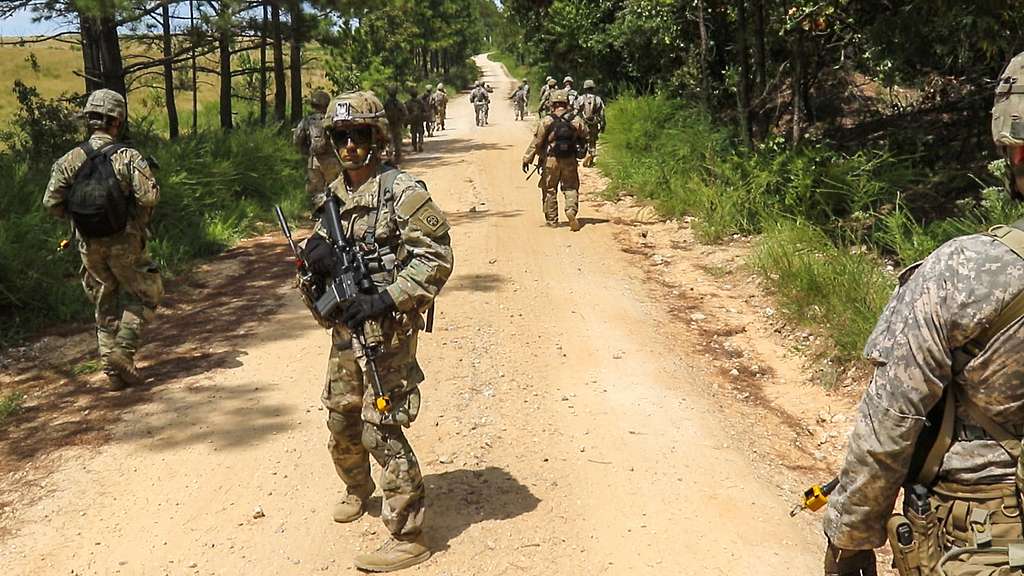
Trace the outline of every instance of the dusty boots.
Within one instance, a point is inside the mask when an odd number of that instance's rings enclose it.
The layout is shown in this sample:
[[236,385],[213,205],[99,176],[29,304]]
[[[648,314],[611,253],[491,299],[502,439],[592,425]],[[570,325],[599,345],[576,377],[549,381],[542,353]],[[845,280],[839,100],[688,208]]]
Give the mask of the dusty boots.
[[375,485],[371,485],[365,494],[361,493],[357,494],[349,493],[340,501],[335,504],[332,513],[334,521],[340,523],[347,523],[356,521],[365,513],[367,503],[375,489]]
[[431,550],[424,544],[423,537],[419,536],[415,540],[405,541],[391,538],[373,553],[357,555],[354,559],[354,564],[358,569],[371,572],[388,572],[407,568],[425,561],[431,556]]
[[[121,382],[121,389],[125,386],[137,386],[144,383],[144,379],[135,366],[134,361],[121,352],[112,352],[108,359],[108,363],[115,373]],[[111,378],[111,387],[115,387],[114,380],[115,379]]]
[[575,215],[568,215],[567,217],[571,231],[575,232],[581,230],[581,225]]

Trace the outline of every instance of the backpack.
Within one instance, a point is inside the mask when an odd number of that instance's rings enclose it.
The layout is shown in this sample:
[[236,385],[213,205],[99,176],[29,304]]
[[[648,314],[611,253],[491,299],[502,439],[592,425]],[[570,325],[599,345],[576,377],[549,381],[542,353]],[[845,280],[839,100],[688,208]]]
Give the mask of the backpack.
[[323,126],[323,116],[318,113],[315,113],[308,117],[307,127],[309,136],[309,147],[308,151],[310,156],[321,156],[327,154],[332,154],[333,146]]
[[584,100],[582,110],[583,119],[589,124],[596,124],[598,121],[598,115],[599,109],[596,96],[592,94],[588,94],[583,97]]
[[77,231],[85,238],[99,238],[111,236],[121,232],[126,228],[133,199],[125,194],[115,173],[111,159],[112,155],[126,147],[122,144],[110,144],[94,150],[87,140],[79,147],[86,154],[86,158],[76,173],[70,189],[65,199],[65,209],[70,216]]
[[[577,131],[571,122],[574,116],[571,112],[560,117],[554,114],[548,115],[555,120],[549,128],[549,138],[545,139],[550,142],[548,150],[548,154],[558,158],[580,158],[580,143]],[[587,150],[584,145],[583,149],[584,155]]]

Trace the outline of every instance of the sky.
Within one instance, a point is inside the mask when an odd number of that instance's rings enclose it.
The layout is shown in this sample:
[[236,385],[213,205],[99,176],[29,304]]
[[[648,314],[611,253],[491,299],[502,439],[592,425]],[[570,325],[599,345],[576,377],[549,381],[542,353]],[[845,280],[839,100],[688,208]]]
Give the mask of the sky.
[[54,20],[37,23],[32,22],[32,13],[25,11],[21,11],[11,17],[0,20],[0,37],[5,36],[19,36],[44,35],[67,29],[67,24],[58,20]]

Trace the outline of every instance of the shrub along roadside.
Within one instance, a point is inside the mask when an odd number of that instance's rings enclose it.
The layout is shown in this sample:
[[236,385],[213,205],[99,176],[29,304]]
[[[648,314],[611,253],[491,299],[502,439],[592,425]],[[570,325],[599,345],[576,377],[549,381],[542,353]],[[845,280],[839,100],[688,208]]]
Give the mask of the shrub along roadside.
[[[735,233],[760,235],[750,261],[779,299],[780,307],[804,325],[820,327],[835,341],[837,356],[847,361],[858,355],[894,285],[894,275],[884,270],[911,264],[955,236],[982,231],[995,223],[1009,223],[1024,215],[1024,207],[1010,201],[999,188],[965,191],[963,200],[944,212],[952,216],[925,222],[911,215],[922,208],[904,205],[902,191],[925,186],[927,175],[910,159],[894,157],[883,150],[843,154],[820,143],[790,151],[781,141],[768,144],[755,153],[740,153],[728,132],[721,130],[703,109],[686,101],[625,95],[607,105],[608,129],[603,136],[598,164],[611,181],[610,193],[627,192],[652,200],[666,216],[695,215],[695,231],[703,241],[713,242]],[[1002,167],[996,162],[989,168],[993,175],[1002,173]]]
[[[173,141],[137,133],[136,147],[160,163],[156,174],[162,196],[152,223],[150,249],[166,274],[176,274],[186,270],[195,259],[217,253],[259,229],[262,222],[273,222],[272,206],[277,202],[293,215],[308,209],[303,186],[303,164],[292,146],[274,128],[244,127],[231,132],[203,132]],[[58,254],[56,248],[61,239],[69,237],[67,223],[45,215],[40,202],[48,177],[48,163],[31,164],[23,149],[0,153],[0,177],[10,186],[0,198],[0,343],[5,344],[24,337],[42,326],[54,323],[88,319],[92,311],[77,281],[80,259],[75,248]]]

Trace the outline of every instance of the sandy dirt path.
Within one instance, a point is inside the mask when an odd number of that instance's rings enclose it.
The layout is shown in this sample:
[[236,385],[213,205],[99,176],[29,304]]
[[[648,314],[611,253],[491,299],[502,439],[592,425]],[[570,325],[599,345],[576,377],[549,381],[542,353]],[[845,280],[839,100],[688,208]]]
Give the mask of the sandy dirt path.
[[[706,373],[680,360],[690,343],[644,284],[644,275],[624,258],[615,225],[584,204],[582,232],[544,227],[536,181],[524,182],[519,165],[533,122],[516,122],[505,96],[512,86],[502,67],[478,57],[486,78],[495,88],[489,126],[476,128],[465,93],[452,100],[447,131],[426,141],[426,153],[411,154],[405,167],[423,179],[452,221],[457,270],[439,300],[435,333],[421,338],[420,358],[427,376],[422,413],[408,434],[421,460],[428,491],[428,540],[437,553],[430,561],[405,573],[439,575],[578,575],[819,574],[821,542],[812,519],[790,520],[790,501],[752,464],[751,441],[766,431],[737,424],[723,426],[723,413],[710,398]],[[318,406],[330,337],[312,321],[279,271],[236,298],[226,288],[263,270],[287,268],[287,256],[274,235],[250,242],[210,265],[228,268],[230,282],[200,286],[221,292],[218,306],[195,306],[165,311],[157,343],[148,348],[142,362],[160,383],[121,405],[105,441],[88,449],[65,449],[32,484],[39,497],[25,500],[4,516],[8,535],[0,542],[2,574],[356,574],[349,560],[356,551],[372,549],[387,535],[378,519],[368,516],[349,526],[332,523],[329,508],[342,489],[326,452],[325,412]]]

